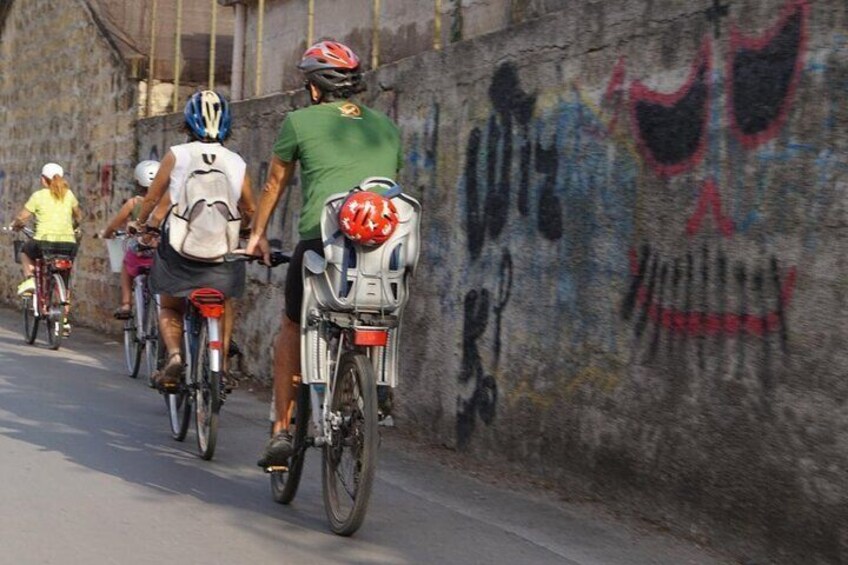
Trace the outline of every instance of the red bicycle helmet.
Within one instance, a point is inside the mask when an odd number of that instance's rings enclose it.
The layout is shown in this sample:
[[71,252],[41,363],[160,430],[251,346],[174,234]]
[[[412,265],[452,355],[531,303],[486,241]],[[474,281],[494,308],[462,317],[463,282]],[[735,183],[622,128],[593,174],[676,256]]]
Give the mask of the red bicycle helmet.
[[398,224],[398,213],[393,203],[387,198],[374,192],[358,191],[351,194],[345,201],[339,213],[339,223],[342,233],[349,239],[360,245],[371,246],[378,246],[385,242],[392,235]]
[[360,60],[352,50],[343,44],[333,41],[321,41],[308,48],[304,53],[297,67],[306,74],[307,78],[323,90],[330,92],[346,87],[358,87],[361,81]]

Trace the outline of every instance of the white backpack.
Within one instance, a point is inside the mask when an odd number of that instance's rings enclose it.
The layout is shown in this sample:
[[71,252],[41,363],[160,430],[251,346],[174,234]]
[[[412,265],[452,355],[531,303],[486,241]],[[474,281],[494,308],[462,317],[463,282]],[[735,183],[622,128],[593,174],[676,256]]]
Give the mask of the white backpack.
[[241,221],[238,210],[238,202],[233,200],[229,179],[224,172],[211,167],[196,169],[187,176],[178,202],[172,207],[168,222],[169,244],[182,256],[194,260],[210,262],[222,262],[225,255],[237,249],[239,232]]

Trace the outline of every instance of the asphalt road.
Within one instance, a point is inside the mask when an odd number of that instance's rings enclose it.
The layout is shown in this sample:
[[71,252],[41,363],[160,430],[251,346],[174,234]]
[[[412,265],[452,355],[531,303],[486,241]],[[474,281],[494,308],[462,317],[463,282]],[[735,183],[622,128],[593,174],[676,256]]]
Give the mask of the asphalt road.
[[276,505],[270,497],[267,477],[254,464],[267,432],[267,405],[245,391],[237,391],[224,406],[217,455],[211,463],[196,457],[193,430],[184,444],[171,440],[162,398],[139,381],[122,376],[121,350],[115,338],[77,328],[59,352],[49,351],[41,342],[27,347],[20,336],[18,312],[0,308],[0,564],[141,564],[170,562],[178,565],[232,563],[463,563],[670,564],[708,564],[724,562],[689,543],[607,518],[590,507],[549,503],[543,494],[517,493],[470,478],[387,439],[382,446],[372,502],[363,528],[352,538],[335,537],[327,528],[320,490],[320,453],[311,449],[298,497],[291,506]]

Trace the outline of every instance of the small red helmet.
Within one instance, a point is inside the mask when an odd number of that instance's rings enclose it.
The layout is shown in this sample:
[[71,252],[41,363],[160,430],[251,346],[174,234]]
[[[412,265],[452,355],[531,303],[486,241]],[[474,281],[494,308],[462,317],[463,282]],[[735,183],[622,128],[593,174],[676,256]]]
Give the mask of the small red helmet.
[[398,213],[393,203],[387,198],[374,192],[358,191],[351,194],[345,201],[339,213],[339,223],[342,233],[349,239],[358,244],[368,246],[378,246],[385,242],[392,235],[398,224]]

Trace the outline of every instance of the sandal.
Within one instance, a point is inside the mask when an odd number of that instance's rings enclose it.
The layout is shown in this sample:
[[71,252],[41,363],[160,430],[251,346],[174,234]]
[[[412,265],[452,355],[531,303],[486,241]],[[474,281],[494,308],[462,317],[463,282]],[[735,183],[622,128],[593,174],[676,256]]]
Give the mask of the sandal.
[[232,392],[235,389],[239,388],[240,381],[228,371],[221,372],[221,386],[225,393],[228,394]]
[[121,320],[125,320],[131,318],[132,312],[130,304],[124,304],[116,309],[113,315],[115,319]]
[[184,366],[180,353],[174,353],[168,356],[168,360],[165,366],[154,374],[152,380],[155,386],[160,390],[178,388],[182,378],[184,370]]

